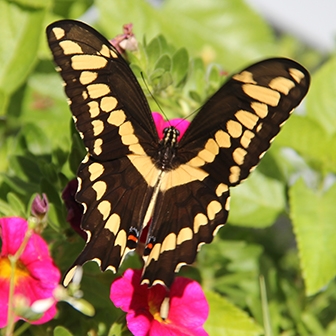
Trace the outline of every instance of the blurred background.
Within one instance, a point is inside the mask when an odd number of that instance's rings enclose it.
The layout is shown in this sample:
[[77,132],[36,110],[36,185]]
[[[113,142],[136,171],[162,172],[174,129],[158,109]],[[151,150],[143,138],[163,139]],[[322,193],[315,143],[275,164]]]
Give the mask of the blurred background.
[[325,52],[333,50],[335,46],[336,22],[335,18],[336,8],[336,2],[332,0],[307,0],[305,1],[293,0],[271,1],[265,0],[246,0],[246,2],[264,17],[272,26],[281,31],[292,34],[296,36],[311,46]]

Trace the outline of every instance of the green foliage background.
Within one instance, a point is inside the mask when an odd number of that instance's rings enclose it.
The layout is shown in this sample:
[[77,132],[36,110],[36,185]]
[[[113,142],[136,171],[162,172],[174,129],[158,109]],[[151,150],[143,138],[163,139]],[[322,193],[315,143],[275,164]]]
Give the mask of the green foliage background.
[[[35,193],[46,193],[50,201],[49,224],[43,234],[49,244],[57,265],[64,272],[82,248],[84,242],[71,231],[66,221],[66,211],[60,196],[68,181],[74,178],[77,166],[83,154],[79,139],[74,130],[59,75],[55,72],[45,38],[45,26],[60,18],[85,19],[109,39],[122,32],[122,24],[133,22],[135,35],[141,43],[139,53],[129,55],[135,74],[144,73],[148,87],[169,117],[185,116],[197,109],[220,85],[226,77],[220,73],[230,73],[260,59],[273,56],[284,56],[296,59],[312,72],[312,84],[306,100],[287,123],[258,168],[247,181],[232,190],[232,202],[228,225],[221,230],[213,243],[202,248],[193,267],[183,268],[181,274],[197,279],[205,289],[211,310],[205,329],[212,335],[336,335],[336,284],[334,279],[336,271],[336,183],[336,101],[333,96],[336,89],[336,58],[334,54],[326,56],[306,47],[290,36],[276,36],[268,24],[240,0],[166,0],[160,8],[153,7],[144,0],[1,0],[0,8],[0,215],[29,217],[29,205]],[[81,287],[84,297],[82,312],[94,306],[95,316],[88,318],[65,302],[58,303],[59,313],[53,321],[41,326],[28,326],[20,321],[17,334],[34,335],[127,335],[122,314],[109,300],[109,287],[114,276],[109,273],[101,274],[95,265],[87,264]],[[121,270],[138,263],[136,259],[129,258]],[[153,111],[159,109],[148,96]]]

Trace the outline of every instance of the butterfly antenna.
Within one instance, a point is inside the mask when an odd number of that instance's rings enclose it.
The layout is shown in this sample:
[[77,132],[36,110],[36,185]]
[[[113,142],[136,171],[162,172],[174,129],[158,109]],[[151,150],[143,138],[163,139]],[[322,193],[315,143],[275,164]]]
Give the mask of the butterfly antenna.
[[[154,96],[149,88],[147,84],[147,81],[145,80],[143,72],[141,72],[141,76],[144,83],[150,95],[155,102],[166,121],[167,120],[169,123],[169,120],[167,116],[161,107],[158,101]],[[184,117],[180,118],[182,120],[175,126],[177,126],[184,121],[189,119],[192,116],[198,113],[202,107],[202,106],[192,112],[188,115]]]
[[161,106],[158,101],[154,96],[149,88],[147,84],[147,81],[145,80],[143,72],[141,72],[141,76],[146,88],[149,93],[151,97],[154,101],[158,107],[163,116],[164,116],[165,120],[168,120],[167,116],[161,107]]
[[180,118],[180,121],[175,125],[177,126],[184,121],[188,120],[191,117],[199,112],[203,106],[200,107],[196,109],[192,112],[187,115],[187,116]]

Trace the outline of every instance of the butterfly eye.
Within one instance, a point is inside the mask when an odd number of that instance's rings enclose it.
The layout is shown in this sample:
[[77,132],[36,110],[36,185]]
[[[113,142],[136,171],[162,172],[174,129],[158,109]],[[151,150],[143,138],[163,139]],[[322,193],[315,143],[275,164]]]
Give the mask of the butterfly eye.
[[163,134],[165,135],[170,131],[168,130],[173,130],[175,135],[178,137],[180,135],[180,131],[176,128],[172,126],[168,127],[165,127],[163,130]]

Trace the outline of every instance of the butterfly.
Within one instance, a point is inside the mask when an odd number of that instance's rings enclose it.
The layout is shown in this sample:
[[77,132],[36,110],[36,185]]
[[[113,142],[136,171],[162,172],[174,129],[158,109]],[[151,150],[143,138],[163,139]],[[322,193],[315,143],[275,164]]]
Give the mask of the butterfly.
[[180,140],[178,129],[172,126],[167,127],[161,140],[156,130],[148,103],[138,81],[125,60],[105,37],[89,26],[81,22],[70,20],[61,20],[47,26],[47,39],[59,72],[64,81],[64,87],[77,129],[83,140],[87,153],[78,170],[78,187],[76,198],[84,207],[81,227],[88,234],[86,245],[65,277],[64,284],[69,284],[77,267],[90,260],[96,261],[103,272],[108,269],[116,272],[127,253],[136,249],[144,229],[148,228],[143,255],[144,265],[141,283],[151,285],[161,284],[169,287],[181,266],[193,263],[202,244],[210,243],[220,227],[226,223],[229,210],[230,188],[242,182],[256,166],[292,111],[306,95],[310,82],[310,76],[307,70],[295,61],[284,58],[272,58],[256,63],[233,75],[202,107]]

